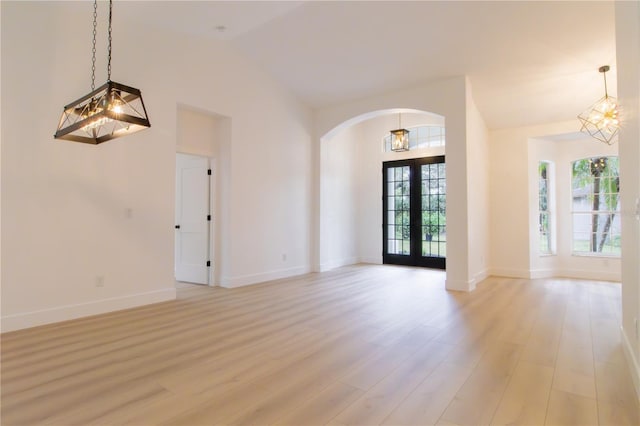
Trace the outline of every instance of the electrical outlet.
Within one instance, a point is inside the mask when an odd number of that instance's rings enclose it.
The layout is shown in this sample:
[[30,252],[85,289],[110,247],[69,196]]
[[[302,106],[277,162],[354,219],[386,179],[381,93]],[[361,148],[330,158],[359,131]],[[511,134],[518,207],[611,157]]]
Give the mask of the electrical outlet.
[[104,287],[104,276],[100,276],[102,275],[96,277],[95,286],[99,288]]
[[286,253],[282,253],[282,256],[281,257],[283,262],[285,262],[287,259],[287,255]]

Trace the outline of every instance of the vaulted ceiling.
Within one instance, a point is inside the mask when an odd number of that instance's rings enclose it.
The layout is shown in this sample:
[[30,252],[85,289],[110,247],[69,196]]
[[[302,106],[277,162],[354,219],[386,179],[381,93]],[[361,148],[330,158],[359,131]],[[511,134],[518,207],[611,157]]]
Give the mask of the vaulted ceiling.
[[616,94],[614,2],[575,2],[397,1],[330,1],[286,2],[155,1],[151,2],[119,2],[119,13],[140,19],[140,24],[158,26],[218,42],[222,40],[241,52],[311,107],[319,108],[456,75],[468,75],[472,86],[475,100],[489,128],[502,128],[570,120],[603,95],[603,81],[597,67],[607,64],[613,69],[607,74],[610,94]]

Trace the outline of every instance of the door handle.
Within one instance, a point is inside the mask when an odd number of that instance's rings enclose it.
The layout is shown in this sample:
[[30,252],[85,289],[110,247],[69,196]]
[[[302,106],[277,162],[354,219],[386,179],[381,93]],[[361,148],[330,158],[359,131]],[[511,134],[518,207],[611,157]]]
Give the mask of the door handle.
[[180,225],[175,225],[175,229],[180,229]]

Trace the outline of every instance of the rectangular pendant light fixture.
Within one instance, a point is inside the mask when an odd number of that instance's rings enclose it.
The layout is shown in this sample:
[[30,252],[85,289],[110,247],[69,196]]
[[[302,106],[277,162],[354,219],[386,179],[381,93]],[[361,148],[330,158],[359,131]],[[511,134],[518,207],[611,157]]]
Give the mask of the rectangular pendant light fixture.
[[109,81],[92,92],[64,107],[64,111],[54,138],[91,144],[99,144],[118,137],[128,135],[144,129],[150,127],[150,123],[146,111],[140,90],[115,82]]
[[98,144],[151,127],[140,90],[129,86],[111,81],[112,13],[113,1],[109,0],[108,43],[107,82],[95,90],[95,64],[97,16],[97,0],[94,0],[93,27],[93,36],[91,89],[90,93],[65,106],[54,138],[90,144]]

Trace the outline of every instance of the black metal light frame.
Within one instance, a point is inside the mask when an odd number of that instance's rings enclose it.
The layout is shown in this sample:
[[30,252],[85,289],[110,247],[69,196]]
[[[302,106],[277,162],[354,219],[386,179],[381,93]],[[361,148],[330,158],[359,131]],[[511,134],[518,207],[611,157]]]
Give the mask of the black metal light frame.
[[55,138],[60,139],[91,144],[99,144],[121,136],[125,136],[150,127],[149,121],[140,90],[126,85],[111,81],[107,82],[92,92],[65,106]]
[[401,112],[398,115],[398,129],[390,131],[391,145],[391,150],[397,152],[409,151],[409,130],[402,128],[401,121]]
[[390,130],[391,136],[391,150],[397,152],[409,151],[409,131],[406,129],[400,128],[402,129]]

